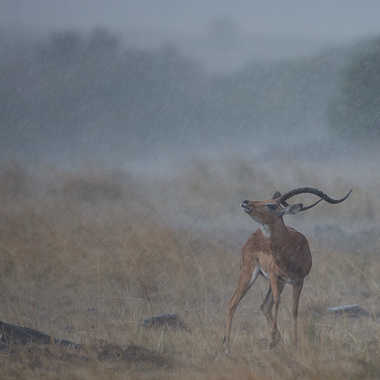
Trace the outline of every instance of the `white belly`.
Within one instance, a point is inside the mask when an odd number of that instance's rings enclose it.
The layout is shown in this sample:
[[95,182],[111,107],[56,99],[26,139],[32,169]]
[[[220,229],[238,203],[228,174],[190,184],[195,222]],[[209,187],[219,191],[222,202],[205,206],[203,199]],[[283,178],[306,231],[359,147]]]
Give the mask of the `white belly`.
[[[266,272],[260,267],[259,266],[259,271],[261,275],[262,275],[267,279],[269,279],[269,274]],[[293,284],[294,282],[294,281],[290,279],[285,277],[281,277],[281,280],[288,284]]]

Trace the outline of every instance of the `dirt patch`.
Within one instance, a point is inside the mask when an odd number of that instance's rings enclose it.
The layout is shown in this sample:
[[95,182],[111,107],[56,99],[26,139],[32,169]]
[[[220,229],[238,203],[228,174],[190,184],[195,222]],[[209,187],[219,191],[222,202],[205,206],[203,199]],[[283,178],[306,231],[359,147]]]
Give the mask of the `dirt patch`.
[[130,345],[124,349],[118,345],[112,344],[105,344],[99,351],[97,357],[98,361],[117,361],[124,362],[128,364],[133,364],[137,366],[145,366],[160,368],[166,368],[170,366],[169,360],[162,355],[158,353],[143,347],[135,345]]

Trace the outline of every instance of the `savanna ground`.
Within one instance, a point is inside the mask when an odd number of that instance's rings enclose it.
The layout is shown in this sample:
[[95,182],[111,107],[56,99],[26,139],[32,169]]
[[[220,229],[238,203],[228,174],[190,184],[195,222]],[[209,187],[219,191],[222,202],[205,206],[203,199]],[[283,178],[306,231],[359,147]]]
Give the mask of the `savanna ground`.
[[[27,345],[0,352],[1,378],[7,379],[298,379],[380,379],[380,316],[379,293],[380,263],[377,258],[380,247],[377,215],[380,207],[376,190],[379,184],[373,176],[373,168],[361,169],[359,161],[348,167],[344,159],[331,165],[300,162],[289,157],[266,164],[235,157],[214,160],[194,160],[166,174],[127,169],[86,168],[71,170],[44,167],[31,171],[15,163],[3,164],[0,175],[0,229],[1,297],[0,320],[37,329],[56,337],[67,339],[84,345],[80,352],[55,346]],[[259,308],[267,287],[265,280],[259,279],[242,302],[235,316],[232,333],[232,357],[226,357],[221,349],[226,305],[236,285],[239,272],[241,246],[257,226],[240,211],[239,204],[242,199],[266,199],[276,190],[285,191],[298,186],[316,186],[338,198],[353,186],[354,192],[348,200],[337,206],[324,204],[302,215],[287,218],[286,222],[309,236],[313,257],[313,268],[305,283],[300,305],[299,326],[299,345],[296,351],[291,344],[291,288],[285,289],[281,300],[279,322],[283,342],[273,350],[268,349],[269,330]],[[162,313],[177,313],[191,330],[147,329],[141,325],[142,319]],[[357,303],[370,312],[370,317],[353,318],[332,316],[325,313],[328,306]],[[120,350],[134,346],[143,347],[153,354],[146,360],[124,360]],[[107,346],[112,357],[105,361],[99,354]]]

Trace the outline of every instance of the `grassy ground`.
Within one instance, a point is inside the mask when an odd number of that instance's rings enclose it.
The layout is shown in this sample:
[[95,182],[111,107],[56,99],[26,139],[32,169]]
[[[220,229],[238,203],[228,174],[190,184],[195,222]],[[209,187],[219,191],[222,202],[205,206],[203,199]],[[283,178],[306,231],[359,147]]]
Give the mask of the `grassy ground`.
[[[241,246],[255,227],[239,210],[239,202],[248,197],[267,198],[277,189],[285,191],[294,185],[315,185],[335,195],[343,193],[354,181],[345,171],[340,178],[333,177],[331,169],[296,166],[279,180],[273,167],[256,169],[252,162],[234,159],[222,164],[223,170],[205,162],[194,162],[186,169],[165,177],[161,176],[147,178],[127,171],[91,169],[68,171],[46,168],[36,174],[14,164],[4,166],[0,172],[0,234],[1,296],[0,320],[38,329],[51,335],[83,344],[81,352],[54,346],[12,346],[10,351],[0,352],[3,379],[226,379],[376,379],[380,377],[380,355],[379,292],[380,263],[376,259],[379,247],[376,212],[380,207],[373,183],[357,182],[352,198],[339,206],[323,206],[297,218],[286,220],[309,236],[313,254],[313,269],[305,284],[300,305],[299,346],[296,351],[291,344],[290,288],[285,290],[281,302],[279,320],[283,341],[275,350],[268,350],[269,329],[258,308],[268,285],[261,278],[242,302],[234,320],[232,335],[232,357],[226,358],[221,349],[226,305],[238,278]],[[144,318],[161,313],[177,313],[192,331],[147,329],[140,324]],[[327,306],[358,303],[370,312],[370,317],[352,318],[326,315]],[[148,354],[126,355],[128,347],[145,348]]]

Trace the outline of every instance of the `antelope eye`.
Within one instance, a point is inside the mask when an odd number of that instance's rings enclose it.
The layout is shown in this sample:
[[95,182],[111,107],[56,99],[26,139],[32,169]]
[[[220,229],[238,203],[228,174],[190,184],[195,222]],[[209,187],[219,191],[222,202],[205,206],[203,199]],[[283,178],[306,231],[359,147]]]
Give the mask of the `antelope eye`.
[[266,206],[269,210],[274,211],[276,210],[278,206],[275,204],[267,204]]

